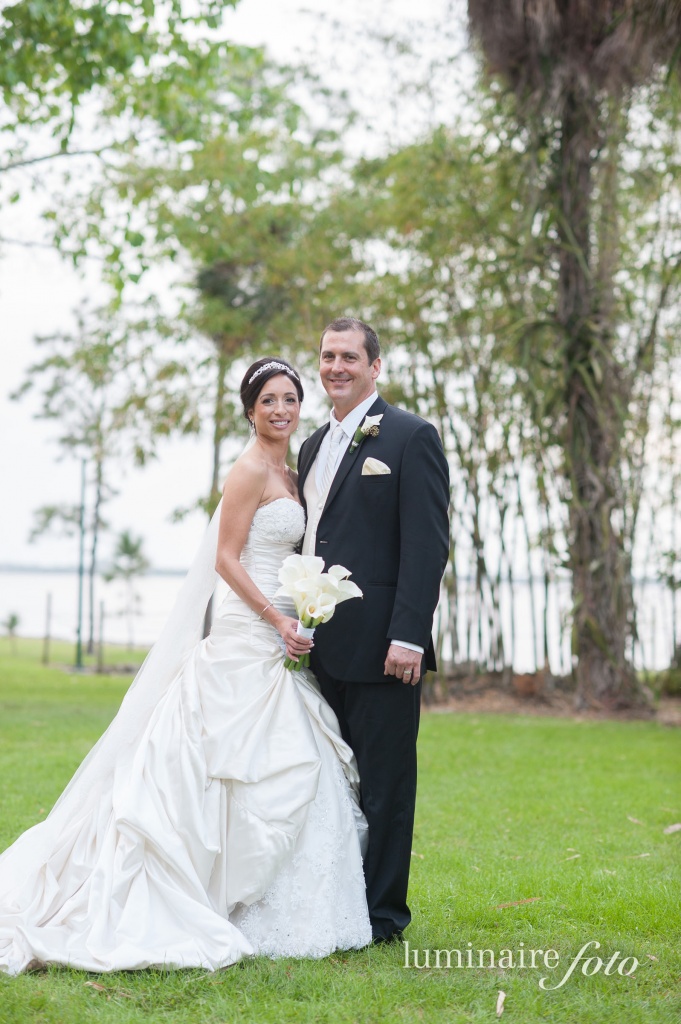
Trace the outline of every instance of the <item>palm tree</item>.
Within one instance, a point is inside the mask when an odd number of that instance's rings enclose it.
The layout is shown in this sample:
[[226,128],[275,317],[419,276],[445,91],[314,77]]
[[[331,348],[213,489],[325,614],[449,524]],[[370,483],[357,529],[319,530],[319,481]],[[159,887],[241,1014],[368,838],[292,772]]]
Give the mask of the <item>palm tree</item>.
[[[630,559],[619,523],[624,509],[621,463],[627,407],[637,368],[623,367],[617,358],[617,314],[614,285],[617,249],[616,186],[618,135],[632,90],[673,57],[681,34],[681,0],[468,0],[470,30],[481,45],[490,71],[501,76],[516,96],[519,115],[531,133],[553,132],[555,155],[546,201],[551,204],[558,241],[556,288],[554,296],[555,318],[561,342],[561,438],[565,454],[564,468],[570,512],[570,562],[573,584],[574,625],[573,633],[579,703],[613,706],[645,705],[647,701],[627,656],[634,627]],[[594,185],[599,170],[598,216]]]

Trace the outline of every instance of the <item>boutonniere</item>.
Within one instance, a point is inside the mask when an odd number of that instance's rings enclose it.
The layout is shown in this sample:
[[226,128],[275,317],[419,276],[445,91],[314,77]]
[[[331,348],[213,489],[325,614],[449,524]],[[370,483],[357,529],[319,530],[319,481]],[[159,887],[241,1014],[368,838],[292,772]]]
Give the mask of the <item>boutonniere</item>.
[[376,416],[366,416],[363,422],[353,436],[349,449],[349,454],[354,454],[357,449],[367,436],[378,437],[380,430],[379,424],[384,414],[380,414]]

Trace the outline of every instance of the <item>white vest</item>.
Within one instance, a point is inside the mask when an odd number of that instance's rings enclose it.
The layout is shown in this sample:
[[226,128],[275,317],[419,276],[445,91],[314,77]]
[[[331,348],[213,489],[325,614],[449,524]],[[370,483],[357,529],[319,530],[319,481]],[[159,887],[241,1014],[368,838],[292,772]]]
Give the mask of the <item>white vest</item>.
[[307,511],[307,521],[305,535],[303,540],[302,555],[315,554],[317,532],[327,496],[331,486],[332,480],[326,492],[321,496],[318,490],[316,480],[317,456],[309,470],[303,490]]

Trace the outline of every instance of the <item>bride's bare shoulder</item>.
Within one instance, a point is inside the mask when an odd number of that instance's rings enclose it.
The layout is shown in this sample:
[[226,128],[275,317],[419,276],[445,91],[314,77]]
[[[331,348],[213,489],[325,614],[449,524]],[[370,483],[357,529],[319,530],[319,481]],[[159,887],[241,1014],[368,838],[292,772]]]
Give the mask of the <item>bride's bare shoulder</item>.
[[250,452],[246,452],[237,459],[227,475],[223,488],[223,495],[236,491],[242,493],[246,491],[261,495],[267,480],[268,472],[266,463],[261,459],[253,457]]

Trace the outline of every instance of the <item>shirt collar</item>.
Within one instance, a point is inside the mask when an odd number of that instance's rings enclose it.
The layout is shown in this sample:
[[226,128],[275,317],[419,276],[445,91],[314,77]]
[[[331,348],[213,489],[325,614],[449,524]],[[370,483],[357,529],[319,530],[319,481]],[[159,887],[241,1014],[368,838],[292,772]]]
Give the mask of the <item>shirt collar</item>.
[[[345,434],[351,439],[363,421],[364,417],[368,412],[378,398],[378,393],[375,391],[344,417],[340,424]],[[338,422],[332,407],[329,417],[331,431]]]

